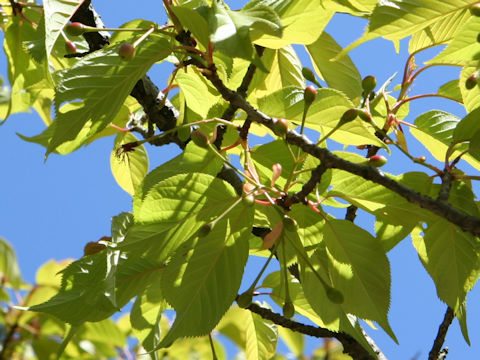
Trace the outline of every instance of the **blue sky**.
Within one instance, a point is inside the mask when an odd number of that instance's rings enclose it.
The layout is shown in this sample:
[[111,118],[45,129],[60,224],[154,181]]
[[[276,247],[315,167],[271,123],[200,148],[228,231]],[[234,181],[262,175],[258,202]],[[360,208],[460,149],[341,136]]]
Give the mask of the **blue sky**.
[[[0,193],[2,205],[0,209],[0,234],[15,247],[24,279],[32,283],[37,268],[49,259],[80,258],[84,245],[110,233],[110,219],[118,213],[131,210],[131,197],[117,186],[110,171],[109,160],[114,138],[102,139],[68,156],[53,155],[44,163],[44,149],[40,146],[22,141],[15,133],[31,136],[43,132],[44,124],[34,113],[13,115],[0,129],[0,161],[2,172],[0,176]],[[390,360],[413,359],[417,354],[422,360],[427,357],[446,307],[436,296],[435,287],[419,261],[409,237],[389,253],[392,271],[392,300],[389,318],[400,343],[399,347],[380,330],[365,327]],[[373,74],[380,84],[397,71],[401,74],[407,55],[408,41],[402,41],[400,54],[396,54],[392,43],[381,39],[369,42],[352,51],[350,55],[363,76]],[[107,26],[114,27],[136,18],[143,18],[161,23],[166,20],[160,0],[149,0],[122,2],[104,0],[93,3]],[[465,344],[456,319],[450,329],[446,343],[450,350],[449,359],[473,359],[480,351],[480,292],[477,286],[468,297],[468,312],[471,347]],[[341,14],[326,29],[344,47],[362,34],[366,21]],[[435,91],[442,84],[458,76],[459,69],[442,68],[424,71],[413,89],[414,94]],[[462,108],[446,100],[430,100],[417,100],[411,107],[413,113],[406,119],[412,122],[417,115],[432,109],[440,109],[464,116]],[[179,153],[175,146],[150,149],[151,169]],[[385,169],[388,173],[402,173],[407,165],[409,171],[424,170],[416,167],[394,152]],[[151,76],[161,89],[165,85],[168,74],[162,66],[151,70]],[[418,156],[427,154],[421,145],[413,141],[408,144]],[[6,79],[6,63],[4,55],[0,55],[0,74]],[[246,1],[226,1],[233,8],[240,8]],[[247,271],[252,277],[256,274],[258,266],[255,262]],[[309,350],[319,341],[313,338],[309,343]],[[358,220],[360,225],[369,217],[361,215]],[[307,61],[304,54],[300,53],[301,59]]]

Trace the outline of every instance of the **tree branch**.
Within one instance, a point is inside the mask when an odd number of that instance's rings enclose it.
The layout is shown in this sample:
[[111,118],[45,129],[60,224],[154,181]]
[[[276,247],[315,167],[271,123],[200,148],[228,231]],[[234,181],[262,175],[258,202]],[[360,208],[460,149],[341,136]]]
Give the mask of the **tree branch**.
[[443,320],[439,327],[438,332],[431,350],[429,354],[428,360],[439,360],[443,358],[445,351],[448,352],[448,350],[441,350],[444,343],[448,329],[453,320],[455,316],[453,309],[450,307],[448,307]]
[[[262,307],[255,303],[251,303],[247,308],[250,311],[259,315],[263,318],[283,327],[287,328],[293,331],[318,338],[336,338],[343,346],[344,352],[356,360],[377,360],[374,356],[367,352],[354,338],[347,334],[342,332],[338,333],[322,328],[304,324],[288,319],[279,314],[275,313],[269,309]],[[384,355],[380,355],[379,359],[385,359]],[[379,356],[381,353],[377,353]]]
[[[476,236],[480,236],[480,219],[461,212],[449,204],[429,197],[401,184],[385,175],[376,168],[371,166],[353,163],[343,159],[335,155],[328,150],[315,145],[306,137],[293,130],[289,130],[286,135],[286,141],[291,144],[299,147],[305,152],[317,158],[328,168],[334,168],[346,171],[350,173],[371,181],[384,187],[394,192],[404,198],[408,201],[444,218],[450,222],[458,226],[464,231],[469,232]],[[235,92],[226,87],[216,73],[216,69],[213,65],[210,69],[211,73],[205,75],[217,89],[225,100],[234,104],[246,112],[251,117],[252,121],[265,125],[273,131],[274,129],[274,122],[272,118],[264,114],[252,106],[242,97]]]
[[[443,359],[448,350],[442,350],[442,347],[445,341],[446,335],[451,324],[455,316],[454,310],[449,306],[448,306],[446,311],[442,322],[439,327],[434,343],[431,350],[429,354],[428,360],[438,360]],[[441,177],[442,181],[441,187],[438,195],[437,200],[443,202],[447,202],[450,194],[452,178],[452,174],[448,170],[446,167]]]

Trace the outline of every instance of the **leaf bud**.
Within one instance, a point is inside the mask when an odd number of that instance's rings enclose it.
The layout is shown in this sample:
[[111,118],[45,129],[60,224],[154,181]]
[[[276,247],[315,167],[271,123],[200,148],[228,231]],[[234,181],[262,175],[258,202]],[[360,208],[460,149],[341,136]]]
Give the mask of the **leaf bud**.
[[293,317],[295,313],[295,309],[294,304],[290,301],[286,301],[283,306],[283,316],[286,318],[291,318]]
[[84,256],[93,255],[101,251],[107,247],[104,244],[94,241],[87,243],[84,248]]
[[281,176],[282,170],[282,165],[279,163],[277,163],[272,166],[273,175],[272,173],[271,186],[273,187],[275,184],[277,179]]
[[194,130],[190,135],[191,136],[191,140],[198,146],[202,148],[208,148],[209,144],[209,140],[206,134],[201,131],[197,129],[198,130]]
[[317,96],[317,89],[312,85],[310,85],[306,87],[304,91],[304,98],[305,104],[306,106],[310,106],[314,101]]
[[344,302],[344,298],[342,293],[334,288],[330,287],[328,287],[326,292],[328,299],[332,302],[336,304],[341,304]]
[[118,53],[121,59],[127,61],[131,60],[135,55],[135,49],[133,45],[129,43],[123,43],[119,48]]
[[207,223],[200,227],[198,231],[198,236],[200,237],[204,237],[208,235],[212,229],[212,225],[209,223]]
[[75,54],[77,52],[77,48],[75,44],[72,41],[68,40],[65,44],[65,50],[67,53],[68,54]]
[[374,76],[370,75],[369,75],[365,77],[364,77],[361,84],[364,91],[369,94],[371,92],[375,89],[376,85],[376,79]]
[[477,4],[473,4],[470,8],[470,11],[472,15],[479,17],[480,17],[480,3],[475,3]]
[[250,194],[242,197],[242,202],[245,206],[249,207],[254,205],[255,201],[255,198],[253,194]]
[[274,132],[277,136],[281,136],[281,137],[285,136],[288,130],[288,122],[287,120],[282,118],[277,118],[279,119],[274,119]]
[[357,112],[357,114],[363,121],[368,122],[370,123],[371,121],[370,115],[366,111],[362,109],[358,109]]
[[284,225],[282,221],[280,221],[273,229],[273,230],[268,233],[263,239],[263,249],[268,249],[275,245],[280,238],[283,231]]
[[298,225],[295,219],[294,219],[287,215],[284,215],[284,216],[282,220],[284,227],[287,231],[293,232],[297,231]]
[[467,78],[465,82],[465,86],[467,90],[470,90],[477,86],[478,82],[478,74],[476,73]]
[[66,33],[71,36],[78,36],[82,35],[85,31],[85,25],[79,22],[74,22],[67,25],[65,29]]
[[414,159],[414,161],[418,163],[424,163],[426,161],[426,157],[424,156],[420,156]]
[[341,126],[352,121],[357,117],[358,113],[358,109],[353,108],[348,110],[342,115],[342,116],[337,126]]
[[387,160],[383,155],[374,155],[369,158],[368,159],[368,164],[370,165],[378,168],[383,166],[386,164]]
[[317,83],[317,79],[316,79],[315,75],[311,69],[306,67],[303,67],[301,71],[302,71],[302,75],[303,75],[305,79],[311,82],[316,84]]
[[252,303],[253,295],[252,291],[248,290],[247,291],[238,296],[236,300],[239,307],[242,308],[246,308]]

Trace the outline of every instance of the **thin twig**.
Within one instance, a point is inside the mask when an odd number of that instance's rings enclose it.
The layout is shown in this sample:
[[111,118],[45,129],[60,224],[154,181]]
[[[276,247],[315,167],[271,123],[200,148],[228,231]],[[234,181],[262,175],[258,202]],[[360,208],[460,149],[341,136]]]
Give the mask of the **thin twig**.
[[276,324],[296,332],[307,335],[319,338],[335,338],[342,343],[344,352],[356,360],[378,360],[373,356],[357,342],[354,338],[347,334],[342,332],[338,333],[319,327],[303,324],[286,318],[279,314],[275,313],[269,309],[262,307],[256,303],[252,303],[246,308],[250,311],[259,315],[263,318],[271,321]]
[[[455,314],[452,308],[448,306],[443,320],[439,327],[438,332],[431,350],[429,354],[428,360],[441,360],[443,353],[442,347],[444,343],[448,329],[454,318]],[[448,349],[447,352],[448,354]]]

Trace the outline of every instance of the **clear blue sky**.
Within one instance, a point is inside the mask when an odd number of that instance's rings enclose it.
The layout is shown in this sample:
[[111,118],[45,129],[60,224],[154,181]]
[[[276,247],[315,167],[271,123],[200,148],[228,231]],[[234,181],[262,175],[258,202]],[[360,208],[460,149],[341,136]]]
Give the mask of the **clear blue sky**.
[[[131,198],[117,186],[110,172],[109,160],[113,138],[102,139],[68,156],[52,155],[44,164],[44,149],[40,146],[22,141],[16,136],[17,132],[29,136],[39,134],[44,128],[42,121],[34,113],[13,115],[0,129],[0,142],[2,146],[0,161],[2,172],[0,176],[0,235],[13,244],[17,253],[24,279],[32,283],[37,268],[49,259],[79,258],[82,254],[84,244],[110,234],[110,218],[118,213],[131,210]],[[400,343],[399,347],[380,330],[366,329],[390,360],[407,360],[419,355],[418,359],[426,359],[446,308],[437,298],[433,283],[419,261],[410,239],[406,239],[389,253],[392,270],[392,300],[389,318]],[[407,56],[407,41],[402,41],[400,54],[396,54],[391,43],[384,40],[375,40],[362,45],[350,54],[363,76],[371,74],[376,76],[380,84],[397,71],[401,73]],[[92,1],[107,26],[115,27],[135,18],[143,18],[161,23],[166,20],[160,0],[124,1]],[[468,312],[470,336],[473,346],[468,348],[462,337],[457,320],[450,328],[446,343],[450,350],[449,359],[476,359],[480,353],[480,292],[477,286],[468,297]],[[336,17],[327,30],[341,45],[345,46],[361,35],[366,23],[362,20],[343,15]],[[413,94],[436,90],[439,85],[458,76],[458,69],[444,68],[437,70],[429,70],[420,76],[418,85],[414,87]],[[415,116],[431,109],[442,109],[463,116],[462,108],[445,100],[420,100],[412,105],[412,113],[407,120],[414,122]],[[174,146],[150,150],[151,169],[179,153]],[[414,167],[401,156],[394,154],[385,168],[388,172],[401,173],[407,165],[409,171],[422,170]],[[152,70],[151,75],[160,88],[164,87],[168,73],[160,68]],[[6,79],[6,67],[5,56],[0,55],[0,74]],[[408,144],[419,155],[427,155],[420,145]],[[233,8],[240,8],[246,1],[226,1]],[[319,340],[314,339],[309,341],[310,350]],[[246,271],[257,272],[255,265]],[[367,217],[360,216],[359,225]]]

